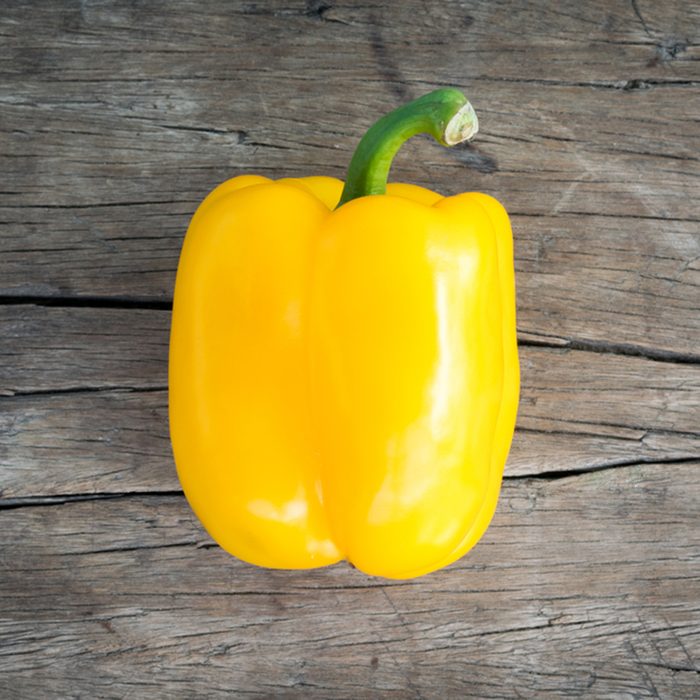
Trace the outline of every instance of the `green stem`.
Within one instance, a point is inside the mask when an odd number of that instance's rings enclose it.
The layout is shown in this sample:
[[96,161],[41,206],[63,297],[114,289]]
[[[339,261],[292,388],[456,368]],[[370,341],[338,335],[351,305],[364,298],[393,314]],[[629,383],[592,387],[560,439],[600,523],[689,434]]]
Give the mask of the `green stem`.
[[381,118],[368,130],[356,149],[349,166],[345,184],[338,207],[356,198],[368,195],[385,194],[388,175],[394,157],[405,141],[420,133],[429,133],[442,145],[449,146],[471,139],[478,131],[478,121],[473,108],[461,92],[453,88],[445,88],[436,90],[400,107]]

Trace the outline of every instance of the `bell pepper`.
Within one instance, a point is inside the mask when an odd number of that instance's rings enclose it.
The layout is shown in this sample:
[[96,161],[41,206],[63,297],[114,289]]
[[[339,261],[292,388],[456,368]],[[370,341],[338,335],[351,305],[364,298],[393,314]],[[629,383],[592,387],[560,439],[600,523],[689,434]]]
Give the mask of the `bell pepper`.
[[171,434],[177,471],[187,499],[208,532],[228,553],[257,566],[292,569],[319,567],[345,559],[365,573],[401,580],[437,570],[463,556],[484,533],[496,507],[504,465],[513,434],[519,387],[512,238],[507,211],[490,195],[469,193],[446,197],[412,184],[386,184],[391,161],[403,142],[417,133],[428,133],[445,146],[469,139],[477,130],[476,114],[460,91],[441,88],[401,107],[379,120],[365,135],[352,158],[345,183],[327,176],[272,180],[254,174],[235,177],[212,190],[195,212],[183,243],[175,287],[169,362],[169,403]]

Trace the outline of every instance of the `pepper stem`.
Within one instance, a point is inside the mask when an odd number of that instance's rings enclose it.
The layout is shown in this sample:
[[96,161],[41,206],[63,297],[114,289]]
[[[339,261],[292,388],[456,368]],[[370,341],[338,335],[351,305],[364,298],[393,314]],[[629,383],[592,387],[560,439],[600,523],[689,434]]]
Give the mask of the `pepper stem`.
[[472,139],[478,130],[478,120],[473,108],[461,92],[453,88],[442,88],[429,93],[394,110],[377,121],[366,133],[355,150],[349,166],[345,184],[338,207],[356,198],[368,195],[385,194],[388,175],[394,157],[405,141],[420,133],[429,133],[443,146],[451,146]]

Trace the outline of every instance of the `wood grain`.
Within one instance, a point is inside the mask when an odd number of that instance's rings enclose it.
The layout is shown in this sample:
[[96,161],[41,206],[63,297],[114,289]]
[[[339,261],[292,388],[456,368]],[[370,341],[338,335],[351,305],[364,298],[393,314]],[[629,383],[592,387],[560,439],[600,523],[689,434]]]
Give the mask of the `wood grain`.
[[[5,340],[0,359],[0,432],[4,437],[0,452],[3,468],[0,483],[5,498],[179,489],[170,452],[167,423],[167,350],[170,312],[162,310],[47,307],[32,305],[0,306],[0,334]],[[593,470],[638,461],[680,460],[700,456],[700,368],[697,364],[652,360],[648,358],[526,344],[519,349],[523,379],[517,431],[506,474],[520,476],[553,472]]]
[[7,48],[2,127],[7,143],[0,164],[11,185],[0,197],[0,218],[7,223],[4,255],[0,260],[0,294],[170,300],[181,239],[196,205],[215,184],[242,172],[259,172],[274,177],[320,173],[342,177],[352,149],[366,126],[389,107],[437,85],[453,83],[467,88],[481,116],[482,132],[475,146],[439,150],[425,138],[408,145],[392,170],[395,179],[421,182],[448,194],[471,189],[493,193],[512,211],[516,238],[520,323],[523,329],[579,340],[628,344],[644,350],[698,354],[692,338],[700,333],[695,297],[700,280],[697,183],[700,136],[692,116],[700,107],[697,89],[697,9],[659,8],[641,3],[592,3],[515,9],[507,3],[444,3],[431,12],[419,3],[377,4],[272,2],[264,4],[220,4],[205,12],[193,4],[135,6],[125,3],[42,6],[30,23],[19,21],[24,5],[11,6],[4,19]]
[[[697,510],[700,487],[700,157],[700,9],[696,3],[607,0],[548,2],[273,0],[269,2],[84,0],[35,3],[9,0],[0,7],[0,640],[0,696],[11,698],[466,698],[700,698],[700,545]],[[324,174],[342,177],[353,148],[367,126],[388,109],[441,84],[463,87],[479,112],[482,132],[472,145],[447,150],[416,138],[398,156],[391,178],[427,185],[446,194],[475,189],[495,195],[511,213],[515,243],[522,392],[517,429],[495,520],[478,546],[453,567],[413,582],[370,579],[344,565],[308,572],[261,571],[229,557],[209,539],[184,501],[172,460],[167,428],[167,346],[172,292],[180,246],[192,211],[213,186],[239,173],[256,172],[272,177]]]
[[664,465],[648,465],[551,481],[534,478],[506,484],[495,521],[481,543],[464,559],[441,573],[405,583],[370,579],[344,565],[308,572],[269,571],[239,563],[211,545],[180,496],[141,496],[0,511],[2,547],[0,690],[12,697],[28,698],[50,693],[55,697],[226,697],[360,697],[415,698],[551,696],[691,698],[697,694],[700,653],[697,576],[700,535],[697,525],[698,462],[670,470]]

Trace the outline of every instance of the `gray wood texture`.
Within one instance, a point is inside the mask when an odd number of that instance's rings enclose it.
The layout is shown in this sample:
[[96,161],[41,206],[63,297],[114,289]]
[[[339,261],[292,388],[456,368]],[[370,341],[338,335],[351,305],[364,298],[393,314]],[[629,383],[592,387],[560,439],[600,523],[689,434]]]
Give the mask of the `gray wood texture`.
[[[700,30],[698,3],[601,0],[590,2],[382,2],[274,0],[270,2],[129,2],[125,0],[6,1],[0,8],[0,692],[2,698],[185,698],[238,697],[341,698],[700,697]],[[372,120],[392,107],[442,84],[463,87],[480,114],[481,134],[471,146],[442,150],[426,139],[413,139],[396,159],[392,179],[424,184],[447,194],[473,189],[495,195],[513,215],[522,388],[517,430],[495,519],[481,542],[465,558],[440,572],[408,583],[371,579],[345,565],[309,572],[268,571],[236,562],[210,540],[185,503],[172,462],[167,425],[167,349],[171,299],[180,244],[196,204],[220,181],[249,171],[277,177],[311,174],[342,175],[357,140]]]

